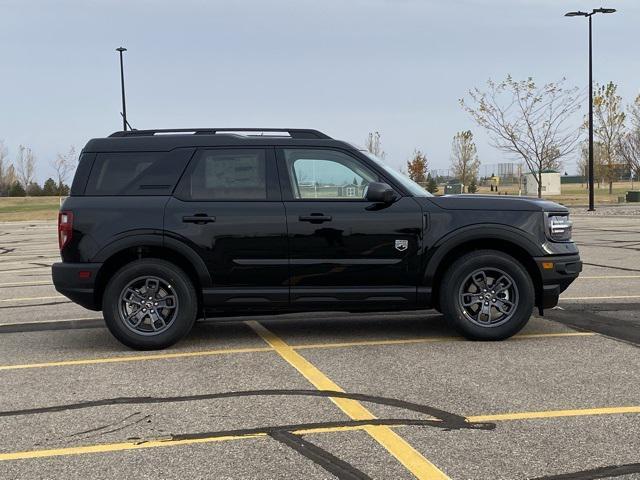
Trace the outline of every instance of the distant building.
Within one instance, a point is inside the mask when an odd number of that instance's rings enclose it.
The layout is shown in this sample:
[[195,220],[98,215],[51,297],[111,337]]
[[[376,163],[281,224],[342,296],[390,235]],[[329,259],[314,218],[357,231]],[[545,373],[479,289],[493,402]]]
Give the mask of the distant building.
[[364,190],[365,186],[352,183],[345,185],[337,187],[337,196],[341,198],[343,197],[347,197],[362,198],[364,194]]
[[[546,170],[541,173],[542,181],[542,195],[561,195],[561,175],[559,172],[552,170]],[[538,192],[538,184],[535,173],[530,172],[524,173],[523,191],[526,196],[537,196]]]

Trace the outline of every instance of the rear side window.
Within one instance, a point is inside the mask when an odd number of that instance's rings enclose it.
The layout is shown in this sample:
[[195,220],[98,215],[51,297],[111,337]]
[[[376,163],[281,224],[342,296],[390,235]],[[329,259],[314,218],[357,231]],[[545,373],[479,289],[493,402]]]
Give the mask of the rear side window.
[[85,188],[89,174],[91,170],[95,156],[93,153],[81,153],[78,164],[70,190],[70,195],[75,196],[84,194]]
[[197,201],[265,200],[267,199],[267,166],[264,149],[216,149],[216,150],[202,150],[194,160],[179,189],[180,198]]
[[169,195],[172,191],[187,163],[193,153],[193,149],[178,149],[170,152],[136,152],[98,153],[93,166],[86,189],[86,194],[98,196],[125,195]]

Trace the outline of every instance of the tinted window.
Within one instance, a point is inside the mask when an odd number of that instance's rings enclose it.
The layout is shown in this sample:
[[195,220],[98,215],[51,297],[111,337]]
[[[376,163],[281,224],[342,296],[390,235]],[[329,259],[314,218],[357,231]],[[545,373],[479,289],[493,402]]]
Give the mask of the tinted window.
[[361,199],[365,197],[367,185],[371,182],[378,181],[378,176],[352,157],[339,151],[316,149],[284,149],[284,155],[294,197],[298,199]]
[[201,152],[195,160],[189,174],[185,178],[180,190],[183,198],[195,200],[267,200],[267,189],[265,152],[260,149],[222,149],[220,150],[206,150]]
[[179,178],[194,149],[178,149],[171,152],[138,152],[116,153],[98,153],[92,169],[86,189],[86,195],[169,195]]
[[95,156],[95,154],[87,153],[82,153],[80,156],[77,168],[75,173],[70,192],[71,196],[79,195],[83,195],[87,181]]

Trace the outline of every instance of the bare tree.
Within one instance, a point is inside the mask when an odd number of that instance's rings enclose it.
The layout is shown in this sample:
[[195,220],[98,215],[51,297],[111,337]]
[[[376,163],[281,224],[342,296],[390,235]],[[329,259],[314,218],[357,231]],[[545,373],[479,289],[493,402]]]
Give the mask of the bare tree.
[[407,167],[408,173],[409,178],[418,183],[424,183],[427,181],[428,161],[426,156],[423,152],[416,148],[411,158],[407,163]]
[[634,103],[629,106],[629,110],[632,128],[640,130],[640,93],[635,99]]
[[25,191],[27,186],[31,184],[33,180],[35,172],[35,158],[31,149],[20,145],[18,151],[17,160],[16,158],[17,176]]
[[634,130],[624,134],[620,142],[618,150],[623,160],[630,169],[632,177],[640,176],[640,130]]
[[2,140],[0,140],[0,195],[4,194],[5,190],[8,190],[8,186],[6,182],[6,169],[9,167],[5,163],[8,156],[8,152]]
[[381,141],[381,137],[380,132],[376,131],[374,132],[370,132],[366,140],[365,147],[369,152],[382,159],[384,159],[386,155],[382,147]]
[[468,130],[459,132],[453,137],[451,153],[451,162],[454,175],[459,179],[463,186],[463,189],[471,184],[471,181],[477,179],[480,162],[478,158],[476,145],[473,140],[473,136],[472,131]]
[[10,164],[6,170],[4,177],[5,183],[7,187],[7,191],[16,183],[17,179],[17,177],[14,165]]
[[593,98],[594,130],[594,135],[602,145],[605,165],[604,176],[609,185],[609,194],[612,194],[613,188],[613,182],[617,179],[616,170],[617,164],[621,163],[621,157],[620,146],[624,134],[625,120],[626,116],[622,108],[622,97],[616,94],[617,87],[612,81],[603,86],[596,86],[596,91]]
[[491,80],[487,82],[488,91],[482,91],[476,88],[468,92],[469,100],[461,99],[460,103],[463,109],[468,112],[477,123],[489,132],[493,146],[500,150],[521,157],[534,175],[538,186],[538,197],[542,196],[542,171],[553,167],[560,159],[573,151],[579,139],[580,129],[569,124],[571,117],[580,107],[580,96],[577,88],[565,88],[565,79],[538,86],[531,77],[522,81],[514,81],[510,75],[504,81],[497,83]]
[[63,187],[72,171],[76,168],[76,156],[75,147],[71,146],[69,150],[66,154],[62,154],[58,153],[55,160],[50,163],[56,173],[58,194],[63,191]]
[[[598,189],[604,181],[605,170],[605,166],[603,150],[603,145],[597,141],[594,144],[594,151],[593,155],[594,161],[594,181],[598,183]],[[581,155],[578,166],[580,175],[587,179],[588,177],[588,165],[589,159],[588,142],[584,141],[581,145]]]
[[635,103],[629,106],[629,111],[631,122],[630,130],[622,136],[618,150],[623,160],[627,165],[631,171],[632,177],[636,176],[640,176],[640,94],[635,99]]

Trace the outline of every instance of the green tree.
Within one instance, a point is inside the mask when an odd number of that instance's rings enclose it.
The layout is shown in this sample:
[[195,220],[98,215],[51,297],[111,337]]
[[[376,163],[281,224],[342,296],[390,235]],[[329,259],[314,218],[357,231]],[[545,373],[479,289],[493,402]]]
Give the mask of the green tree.
[[477,193],[478,188],[477,187],[476,179],[477,178],[473,177],[470,182],[467,188],[468,193]]
[[434,194],[439,190],[436,180],[429,174],[428,173],[427,180],[427,187],[426,187],[428,192]]
[[26,192],[24,188],[19,181],[15,181],[11,187],[8,192],[10,197],[24,197],[26,196]]
[[42,194],[42,195],[49,196],[54,196],[58,195],[59,190],[57,185],[54,179],[52,178],[48,178],[45,182],[43,187]]
[[58,195],[61,196],[68,196],[70,192],[70,187],[66,184],[63,183],[59,188],[58,191]]
[[32,182],[27,186],[26,193],[29,196],[42,196],[42,187],[36,182]]

